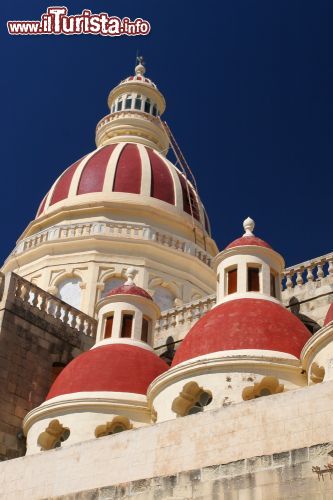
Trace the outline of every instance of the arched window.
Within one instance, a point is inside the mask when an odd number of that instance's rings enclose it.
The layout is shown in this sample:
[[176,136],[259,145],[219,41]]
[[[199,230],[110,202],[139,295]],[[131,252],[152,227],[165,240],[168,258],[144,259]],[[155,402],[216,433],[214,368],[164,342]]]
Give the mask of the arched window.
[[111,290],[121,285],[125,282],[125,280],[121,278],[113,278],[106,280],[104,284],[104,289],[101,295],[102,298],[106,296]]
[[119,100],[117,104],[117,111],[121,111],[122,109],[122,104],[123,104],[122,100]]
[[204,411],[204,408],[210,404],[213,398],[211,392],[200,387],[198,385],[196,382],[188,382],[183,388],[181,392],[177,398],[173,401],[172,405],[172,409],[178,416],[182,416],[189,415],[197,413]]
[[132,429],[133,427],[128,418],[119,416],[116,416],[111,422],[107,422],[106,424],[98,426],[95,430],[95,435],[97,438],[118,433],[121,432]]
[[81,286],[80,288],[81,279],[78,277],[67,277],[57,284],[58,291],[57,296],[59,298],[70,305],[80,310],[81,298]]
[[261,381],[243,389],[242,396],[243,400],[249,400],[265,396],[267,396],[283,392],[284,388],[284,385],[279,383],[279,381],[276,377],[270,376],[266,376],[268,377],[263,377]]
[[37,443],[40,447],[42,452],[44,451],[59,447],[61,446],[63,442],[69,438],[70,434],[70,430],[62,425],[58,420],[52,420],[44,432],[41,433],[38,438]]
[[160,286],[155,287],[154,296],[154,300],[158,305],[162,311],[169,309],[174,307],[174,303],[175,297],[174,295],[168,288]]

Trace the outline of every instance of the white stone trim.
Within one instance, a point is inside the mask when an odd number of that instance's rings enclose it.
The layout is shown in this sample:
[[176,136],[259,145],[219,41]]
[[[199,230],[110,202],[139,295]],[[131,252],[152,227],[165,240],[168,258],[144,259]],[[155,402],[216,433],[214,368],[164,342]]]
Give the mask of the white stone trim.
[[146,396],[134,393],[111,392],[103,392],[97,391],[95,392],[81,392],[66,394],[47,400],[38,407],[29,412],[23,420],[23,429],[25,434],[27,434],[32,425],[38,421],[45,418],[52,418],[64,413],[74,413],[83,411],[95,413],[103,411],[108,412],[115,409],[117,413],[122,410],[145,412],[149,411]]
[[150,160],[147,152],[145,147],[140,144],[136,144],[139,151],[141,164],[141,179],[140,194],[146,196],[151,196],[151,188],[152,176]]
[[330,322],[314,334],[309,339],[304,346],[301,352],[301,358],[303,366],[306,368],[309,366],[310,362],[315,355],[322,349],[327,345],[332,342],[333,344],[333,322]]
[[91,349],[91,350],[102,346],[109,345],[123,344],[144,349],[154,353],[154,349],[151,346],[144,342],[136,339],[128,338],[114,338],[110,338],[104,339],[96,343]]
[[168,168],[173,180],[174,194],[175,201],[175,205],[181,213],[184,213],[188,215],[190,215],[183,211],[183,201],[182,190],[179,178],[178,177],[177,171],[174,165],[166,158],[161,157],[161,160],[165,163]]
[[301,364],[299,359],[292,355],[276,351],[260,350],[248,350],[244,349],[237,351],[221,351],[191,359],[178,364],[156,378],[150,385],[147,392],[148,401],[150,401],[165,388],[179,381],[207,373],[216,373],[237,372],[245,370],[253,371],[257,369],[267,369],[268,374],[274,369],[290,371],[300,374]]
[[119,143],[114,149],[109,159],[106,169],[105,173],[103,186],[102,191],[104,193],[110,193],[113,191],[113,187],[116,169],[120,155],[122,151],[126,144],[127,143]]
[[237,292],[227,295],[222,299],[220,299],[219,303],[214,305],[215,308],[221,304],[235,300],[246,299],[256,299],[269,301],[281,306],[281,307],[285,308],[283,304],[277,299],[274,297],[258,292]]

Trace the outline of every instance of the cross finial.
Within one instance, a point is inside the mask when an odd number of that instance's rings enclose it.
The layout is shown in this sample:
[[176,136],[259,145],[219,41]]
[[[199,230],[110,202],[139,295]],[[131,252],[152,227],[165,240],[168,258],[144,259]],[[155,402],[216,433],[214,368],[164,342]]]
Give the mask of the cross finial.
[[144,67],[145,62],[144,61],[143,56],[139,56],[137,53],[136,60],[136,64],[135,71],[136,75],[144,75],[145,71],[145,65]]
[[248,217],[244,220],[243,225],[243,227],[245,231],[246,232],[242,235],[245,236],[252,236],[254,235],[253,232],[255,225],[255,224],[254,220],[249,217]]
[[138,56],[137,54],[136,59],[136,63],[142,65],[144,65],[144,61],[143,56]]

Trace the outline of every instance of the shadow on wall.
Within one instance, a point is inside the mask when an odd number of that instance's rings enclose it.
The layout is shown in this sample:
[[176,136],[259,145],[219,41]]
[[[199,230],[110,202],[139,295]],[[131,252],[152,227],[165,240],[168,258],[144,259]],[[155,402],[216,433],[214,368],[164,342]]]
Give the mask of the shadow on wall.
[[166,351],[161,354],[160,357],[163,360],[170,366],[174,357],[176,351],[175,350],[175,342],[172,336],[169,336],[166,341],[166,347],[167,347]]
[[289,301],[289,306],[290,310],[294,315],[298,317],[310,332],[312,334],[316,333],[321,327],[318,323],[309,317],[301,313],[300,312],[300,303],[296,297],[292,297]]

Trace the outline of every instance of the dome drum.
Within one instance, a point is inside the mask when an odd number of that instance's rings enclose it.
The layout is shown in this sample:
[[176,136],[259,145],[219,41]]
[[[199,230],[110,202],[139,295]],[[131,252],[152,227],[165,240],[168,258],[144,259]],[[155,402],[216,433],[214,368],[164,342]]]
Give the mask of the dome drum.
[[158,149],[166,154],[169,148],[169,140],[162,127],[160,119],[143,111],[127,111],[125,110],[112,113],[106,116],[97,124],[96,131],[96,143],[97,147],[121,141],[126,142],[132,141],[136,143],[140,143],[146,146]]
[[[194,383],[199,387],[211,394],[212,400],[206,410],[212,410],[238,403],[265,395],[271,395],[284,391],[294,390],[306,385],[306,377],[302,373],[300,361],[293,356],[281,353],[257,350],[249,350],[247,354],[234,351],[217,352],[213,354],[193,359],[185,364],[177,365],[157,378],[150,386],[148,392],[148,398],[157,413],[157,422],[173,419],[177,417],[172,404],[184,392],[184,388],[187,384]],[[274,380],[266,384],[267,376]]]
[[132,340],[145,343],[146,347],[153,345],[153,330],[156,320],[160,315],[160,309],[153,301],[150,295],[143,289],[133,284],[126,283],[114,289],[105,297],[100,300],[96,306],[96,311],[98,315],[98,327],[96,339],[98,346],[101,341],[104,345],[110,342],[125,340]]
[[69,437],[61,446],[67,446],[98,437],[97,431],[101,427],[116,421],[125,422],[124,430],[141,427],[150,424],[153,418],[145,396],[134,394],[96,392],[97,393],[79,393],[75,395],[56,397],[51,402],[46,402],[28,414],[24,422],[24,431],[27,436],[27,455],[41,452],[40,437],[50,426],[55,419],[65,428],[69,430]]

